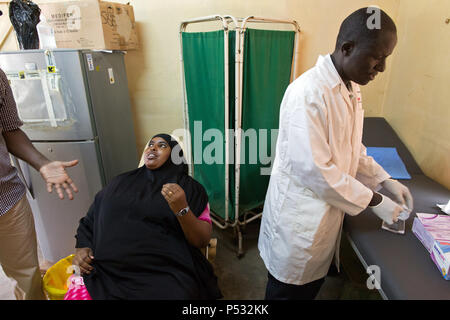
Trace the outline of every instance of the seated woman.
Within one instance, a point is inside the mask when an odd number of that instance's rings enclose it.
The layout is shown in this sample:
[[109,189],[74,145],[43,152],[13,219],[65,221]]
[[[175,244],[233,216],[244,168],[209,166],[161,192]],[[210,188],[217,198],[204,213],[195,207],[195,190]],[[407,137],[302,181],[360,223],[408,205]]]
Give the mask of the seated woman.
[[180,164],[176,164],[182,155],[172,151],[181,150],[175,141],[169,135],[160,134],[153,137],[144,153],[145,165],[137,169],[117,176],[102,190],[98,193],[86,216],[81,219],[76,236],[76,251],[73,264],[79,266],[87,289],[92,299],[215,299],[222,298],[212,267],[199,249],[207,246],[211,236],[212,228],[209,216],[208,198],[203,186],[188,175],[185,160]]

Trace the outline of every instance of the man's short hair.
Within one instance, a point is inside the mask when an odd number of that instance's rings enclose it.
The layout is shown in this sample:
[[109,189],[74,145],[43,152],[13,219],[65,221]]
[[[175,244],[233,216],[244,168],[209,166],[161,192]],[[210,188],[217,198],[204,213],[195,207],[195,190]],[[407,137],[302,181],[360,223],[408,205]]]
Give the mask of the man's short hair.
[[[385,32],[391,32],[396,33],[396,27],[394,21],[382,9],[375,7],[366,7],[357,10],[349,15],[341,24],[336,43],[336,50],[346,41],[352,41],[356,44],[367,44],[375,42],[378,39],[379,35]],[[373,15],[375,15],[379,13],[379,19],[374,19]],[[380,24],[371,24],[374,20]]]

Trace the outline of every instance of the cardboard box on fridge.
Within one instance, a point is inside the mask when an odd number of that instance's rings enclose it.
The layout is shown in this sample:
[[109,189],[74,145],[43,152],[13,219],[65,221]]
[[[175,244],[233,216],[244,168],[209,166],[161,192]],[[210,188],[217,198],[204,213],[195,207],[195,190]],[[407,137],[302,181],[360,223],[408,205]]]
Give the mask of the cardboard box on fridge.
[[49,25],[53,27],[55,34],[56,43],[58,48],[96,49],[117,50],[130,50],[138,48],[138,40],[136,31],[133,7],[131,5],[95,0],[80,0],[76,1],[66,1],[39,3],[39,6]]
[[0,1],[0,11],[4,14],[0,18],[0,50],[4,51],[6,49],[7,51],[20,50],[14,34],[13,27],[10,20],[9,15],[9,1]]

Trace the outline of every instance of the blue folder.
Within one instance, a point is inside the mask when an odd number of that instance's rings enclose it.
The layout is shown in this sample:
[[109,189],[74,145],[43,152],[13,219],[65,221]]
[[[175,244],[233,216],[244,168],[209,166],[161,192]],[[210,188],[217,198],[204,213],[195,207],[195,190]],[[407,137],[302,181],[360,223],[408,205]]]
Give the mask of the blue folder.
[[367,155],[373,157],[376,162],[383,167],[385,171],[389,173],[393,179],[411,179],[411,177],[407,170],[396,149],[397,148],[383,147],[367,147]]

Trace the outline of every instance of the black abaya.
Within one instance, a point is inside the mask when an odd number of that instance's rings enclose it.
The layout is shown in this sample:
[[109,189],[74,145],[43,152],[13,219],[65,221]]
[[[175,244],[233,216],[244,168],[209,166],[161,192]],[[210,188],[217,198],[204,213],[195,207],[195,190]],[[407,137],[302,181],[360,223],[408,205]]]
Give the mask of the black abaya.
[[199,250],[189,244],[177,219],[161,193],[162,185],[166,183],[178,183],[186,193],[187,201],[193,213],[198,217],[206,207],[208,200],[205,190],[199,183],[187,175],[185,164],[174,165],[170,159],[158,170],[149,170],[145,166],[118,176],[97,195],[86,216],[82,218],[76,236],[76,248],[90,247],[94,254],[93,271],[88,275],[84,275],[85,284],[93,299],[216,299],[221,297],[216,278],[209,263]]

